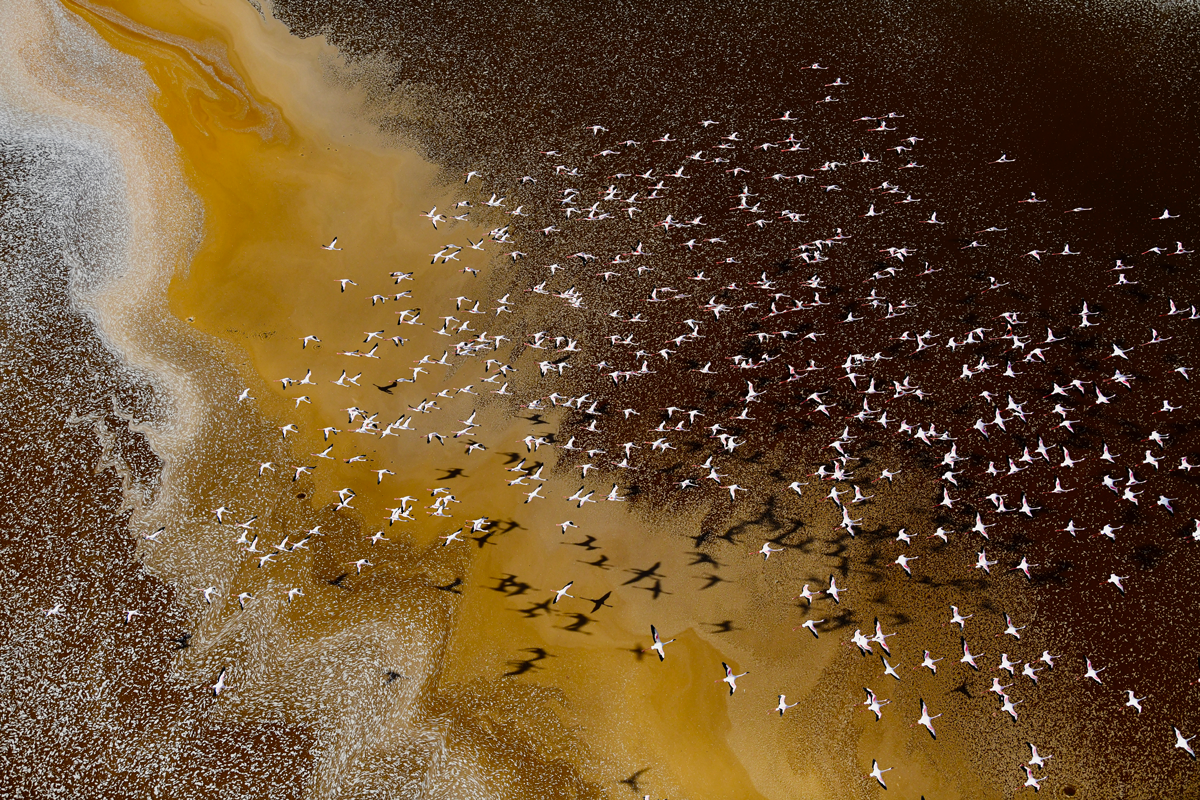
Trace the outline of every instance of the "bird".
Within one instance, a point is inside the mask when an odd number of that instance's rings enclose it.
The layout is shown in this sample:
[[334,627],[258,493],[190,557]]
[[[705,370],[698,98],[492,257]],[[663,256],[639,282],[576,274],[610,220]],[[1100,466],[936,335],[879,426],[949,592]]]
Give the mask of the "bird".
[[556,604],[564,597],[574,597],[567,593],[573,584],[573,581],[568,583],[560,589],[555,592],[553,603]]
[[1025,701],[1015,701],[1014,703],[1008,696],[1003,696],[1001,710],[1009,714],[1014,721],[1018,721],[1018,717],[1015,706]]
[[1037,747],[1030,742],[1025,742],[1031,751],[1031,755],[1027,762],[1032,766],[1034,766],[1045,769],[1045,761],[1050,759],[1054,756],[1048,755],[1043,756],[1039,754]]
[[338,237],[335,236],[332,240],[328,245],[321,245],[321,248],[330,251],[339,251],[343,249],[338,247],[337,246]]
[[773,548],[770,546],[770,542],[765,542],[757,552],[763,556],[764,560],[767,560],[772,553],[782,552],[784,548]]
[[977,655],[971,653],[965,638],[962,638],[963,657],[960,659],[960,663],[967,663],[978,672],[978,667],[975,662]]
[[894,768],[882,769],[878,763],[877,760],[873,759],[872,764],[872,769],[869,775],[877,780],[881,787],[886,789],[887,787],[882,774]]
[[736,683],[738,679],[748,674],[748,671],[739,674],[735,674],[730,666],[726,662],[721,662],[725,672],[725,677],[716,682],[726,682],[730,686],[729,693],[732,696],[736,690]]
[[[654,643],[651,647],[646,649],[653,650],[658,655],[660,662],[665,660],[665,653],[664,649],[666,645],[676,641],[674,638],[665,642],[661,641],[655,626],[651,624],[651,632]],[[646,650],[641,651],[645,652]]]
[[936,732],[933,726],[933,720],[943,715],[940,713],[931,717],[925,701],[920,698],[921,712],[921,716],[916,724],[924,726],[930,733],[932,738],[936,739]]
[[809,606],[811,606],[813,599],[823,593],[821,590],[816,590],[815,592],[809,589],[809,585],[807,583],[803,585],[802,592],[793,599],[801,597],[805,598]]
[[1020,639],[1020,631],[1025,629],[1026,626],[1015,626],[1015,624],[1011,618],[1007,613],[1004,613],[1006,628],[1000,635],[1004,635],[1006,634],[1013,637],[1013,638]]
[[1034,788],[1036,792],[1040,791],[1040,782],[1044,780],[1044,776],[1040,778],[1035,777],[1032,770],[1029,766],[1021,765],[1026,775],[1026,782],[1022,785],[1025,787],[1030,787]]
[[958,607],[952,604],[950,608],[952,612],[950,623],[959,625],[960,629],[965,629],[965,624],[966,620],[972,618],[973,614],[964,616],[960,614]]
[[880,700],[870,688],[864,687],[867,697],[863,704],[865,706],[875,714],[877,722],[882,716],[882,707],[890,703],[890,700]]
[[802,623],[800,627],[803,627],[807,629],[813,634],[814,638],[819,638],[819,634],[816,627],[819,624],[825,622],[825,619],[814,620],[813,618]]
[[767,713],[778,713],[778,715],[782,717],[787,710],[796,706],[799,703],[787,704],[786,701],[786,697],[783,693],[778,696],[778,705]]
[[829,588],[825,590],[825,593],[833,598],[835,603],[840,604],[840,593],[845,590],[837,586],[835,576],[831,574],[829,579],[830,583]]
[[1182,733],[1177,727],[1173,727],[1176,739],[1175,748],[1184,750],[1194,761],[1196,757],[1189,743],[1195,736],[1185,738]]
[[222,691],[226,688],[226,678],[228,670],[228,667],[222,668],[214,685],[211,686],[214,696],[219,696]]

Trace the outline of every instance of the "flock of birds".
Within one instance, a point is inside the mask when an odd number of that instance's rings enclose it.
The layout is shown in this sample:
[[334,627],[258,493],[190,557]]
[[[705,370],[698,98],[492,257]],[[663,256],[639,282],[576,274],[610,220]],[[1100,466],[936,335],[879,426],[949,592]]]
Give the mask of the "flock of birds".
[[[369,488],[406,478],[401,458],[376,466],[386,444],[458,448],[467,456],[513,446],[522,452],[505,481],[530,503],[705,502],[733,519],[773,500],[810,509],[809,526],[839,537],[882,536],[892,580],[939,579],[938,553],[962,553],[952,577],[1007,576],[1033,586],[1044,566],[1004,545],[1018,535],[1082,542],[1112,562],[1087,590],[1123,597],[1140,586],[1112,546],[1144,528],[1195,525],[1190,537],[1200,543],[1200,521],[1186,479],[1200,462],[1188,449],[1192,327],[1200,314],[1185,296],[1128,300],[1157,273],[1192,264],[1177,213],[1147,209],[1140,241],[1128,252],[1090,251],[1070,225],[1096,211],[1023,192],[969,215],[937,200],[936,158],[899,112],[838,117],[840,79],[822,82],[815,108],[735,125],[713,118],[642,142],[592,124],[517,181],[469,171],[451,207],[422,215],[439,233],[461,227],[488,232],[431,253],[432,270],[454,269],[476,278],[479,288],[451,298],[418,296],[425,266],[373,276],[352,271],[354,243],[335,238],[321,247],[347,271],[328,288],[372,329],[348,346],[317,330],[301,336],[295,349],[341,347],[341,373],[283,377],[280,388],[298,407],[335,390],[352,399],[345,416],[313,431],[289,421],[279,429],[287,441],[321,441],[316,451],[294,444],[296,463],[260,462],[255,469],[300,479],[335,459],[359,467]],[[944,621],[956,627],[962,654],[921,648],[894,654],[882,622],[854,631],[847,644],[881,663],[879,677],[898,680],[901,659],[939,680],[948,670],[995,671],[990,692],[1014,724],[1059,659],[1079,678],[1119,693],[1130,712],[1156,719],[1145,735],[1194,759],[1190,737],[1147,699],[1147,686],[1111,686],[1089,653],[1026,652],[1021,625],[1007,613],[984,622],[950,604]],[[348,569],[367,571],[390,526],[418,521],[414,511],[452,520],[462,499],[441,486],[425,497],[401,496]],[[937,526],[922,521],[881,532],[872,512],[906,472],[932,476],[924,497]],[[321,534],[320,527],[260,543],[252,514],[238,523],[224,504],[211,511],[217,523],[238,533],[236,544],[265,571]],[[853,571],[802,585],[803,629],[820,638],[830,608],[856,592]],[[494,408],[559,414],[554,433],[532,428],[520,441],[499,441],[476,418]],[[486,535],[495,521],[480,515],[440,536],[446,548]],[[1070,295],[1102,274],[1107,288],[1063,306],[1040,306],[1042,290]],[[1050,757],[1030,742],[1023,786],[1039,790]],[[913,721],[936,739],[937,699],[913,697]],[[744,556],[786,560],[793,544],[785,536],[753,544]],[[582,483],[566,500],[545,495],[547,481],[578,471]],[[1018,159],[994,153],[973,166],[986,180]],[[975,319],[944,314],[942,297],[971,297]],[[868,687],[863,705],[880,720],[889,701]],[[723,679],[731,696],[749,673],[725,664]],[[697,554],[708,553],[720,538],[709,529],[695,536]],[[669,644],[652,625],[650,649],[664,662]],[[336,509],[354,510],[354,487],[337,492]],[[210,688],[216,696],[231,686],[227,667]],[[869,777],[886,789],[885,769],[874,759]],[[397,418],[378,408],[397,399],[408,406]],[[536,462],[543,447],[557,454],[555,466]],[[781,693],[771,715],[795,707]],[[1104,420],[1117,417],[1137,423],[1103,429]],[[551,603],[573,599],[568,580]],[[207,586],[203,601],[219,602],[219,589]],[[242,608],[257,598],[244,590],[235,596]],[[298,603],[304,590],[292,586],[285,600]],[[839,134],[816,139],[816,123]],[[255,401],[248,388],[235,401]]]

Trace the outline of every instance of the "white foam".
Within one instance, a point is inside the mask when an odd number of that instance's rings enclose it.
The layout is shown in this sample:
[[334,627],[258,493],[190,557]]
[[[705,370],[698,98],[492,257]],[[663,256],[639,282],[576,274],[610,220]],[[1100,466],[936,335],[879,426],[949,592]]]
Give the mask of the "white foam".
[[[143,429],[170,472],[172,452],[180,452],[196,436],[205,404],[200,389],[180,365],[164,358],[156,344],[181,337],[183,326],[167,312],[166,290],[177,264],[186,263],[199,241],[202,218],[201,205],[189,189],[170,132],[151,106],[156,88],[137,60],[113,50],[89,25],[56,3],[37,0],[12,0],[0,20],[0,137],[11,150],[29,154],[24,187],[47,229],[53,231],[69,269],[67,290],[73,310],[88,316],[111,351],[154,389],[153,417]],[[45,278],[35,262],[25,262],[13,281],[29,293]],[[46,310],[27,302],[16,313],[36,333],[38,315]]]

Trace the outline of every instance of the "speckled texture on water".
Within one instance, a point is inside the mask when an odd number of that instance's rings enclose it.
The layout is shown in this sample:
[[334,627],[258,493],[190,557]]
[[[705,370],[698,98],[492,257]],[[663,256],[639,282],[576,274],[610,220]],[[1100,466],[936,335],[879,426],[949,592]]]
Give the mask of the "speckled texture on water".
[[[571,8],[280,2],[59,4],[24,0],[0,23],[4,432],[4,610],[0,627],[0,783],[14,797],[991,797],[1134,797],[1184,796],[1197,788],[1195,762],[1174,742],[1197,732],[1197,478],[1196,201],[1195,12],[1172,4],[927,6],[880,3]],[[648,651],[652,624],[665,642],[663,662]],[[924,702],[938,736],[917,725]],[[741,676],[730,695],[722,663]]]

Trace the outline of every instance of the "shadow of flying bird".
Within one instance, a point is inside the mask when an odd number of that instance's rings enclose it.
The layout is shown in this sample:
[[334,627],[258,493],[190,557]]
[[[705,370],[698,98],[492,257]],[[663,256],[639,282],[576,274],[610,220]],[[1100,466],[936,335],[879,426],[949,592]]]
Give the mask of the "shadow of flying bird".
[[589,551],[598,550],[600,548],[591,544],[597,541],[595,537],[588,535],[582,542],[562,543],[572,546],[582,547]]
[[598,599],[580,598],[594,605],[589,613],[596,613],[601,607],[613,607],[606,602],[613,592],[608,591]]
[[658,567],[660,567],[662,562],[660,561],[648,568],[644,569],[627,569],[626,571],[634,574],[634,577],[626,581],[623,585],[629,585],[634,584],[644,579],[655,578],[664,578],[665,576],[657,572]]
[[578,612],[574,612],[569,615],[576,620],[569,625],[565,626],[558,626],[560,629],[572,632],[581,633],[587,635],[591,635],[589,631],[584,631],[583,628],[595,621],[585,614]]
[[660,580],[656,579],[651,587],[636,586],[636,588],[651,592],[652,592],[652,599],[657,600],[661,594],[674,594],[663,589]]
[[529,618],[536,618],[542,611],[548,615],[551,613],[552,598],[548,598],[540,603],[533,604],[523,609],[518,609],[519,613]]
[[507,573],[501,577],[495,579],[497,582],[496,586],[488,587],[494,591],[506,594],[506,596],[511,597],[526,593],[533,588],[531,585],[517,579],[516,575]]
[[650,770],[650,766],[638,770],[627,778],[620,781],[621,784],[627,785],[634,794],[639,794],[643,791],[638,780],[642,775]]

